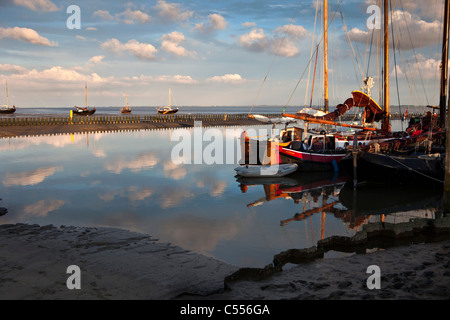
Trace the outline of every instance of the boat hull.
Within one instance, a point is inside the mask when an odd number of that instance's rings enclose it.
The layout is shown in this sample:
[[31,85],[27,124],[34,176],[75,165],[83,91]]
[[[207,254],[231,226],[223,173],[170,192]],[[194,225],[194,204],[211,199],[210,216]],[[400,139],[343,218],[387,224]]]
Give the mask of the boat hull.
[[74,110],[73,113],[74,115],[83,116],[88,116],[94,114],[96,110],[94,109],[92,110],[84,110],[78,111],[80,110]]
[[303,171],[337,171],[339,162],[346,156],[347,152],[346,150],[333,151],[327,152],[299,151],[287,148],[280,148],[280,159],[281,163],[294,163],[298,165],[298,170]]
[[[435,156],[425,155],[410,155],[406,156],[386,155],[381,153],[359,152],[358,154],[356,170],[356,178],[357,182],[368,182],[396,184],[420,183],[421,184],[440,184],[444,181],[445,171],[444,155]],[[354,178],[353,169],[353,155],[350,155],[341,161],[341,167],[347,174]]]
[[178,109],[173,109],[171,110],[166,111],[162,110],[158,110],[158,113],[161,114],[165,115],[166,114],[173,114],[178,112]]
[[0,114],[12,114],[17,110],[14,108],[12,109],[2,109],[0,110]]
[[259,177],[263,178],[272,177],[282,177],[297,171],[298,165],[296,164],[281,164],[277,165],[270,166],[254,165],[245,165],[235,168],[236,173],[241,176],[244,177],[258,178]]

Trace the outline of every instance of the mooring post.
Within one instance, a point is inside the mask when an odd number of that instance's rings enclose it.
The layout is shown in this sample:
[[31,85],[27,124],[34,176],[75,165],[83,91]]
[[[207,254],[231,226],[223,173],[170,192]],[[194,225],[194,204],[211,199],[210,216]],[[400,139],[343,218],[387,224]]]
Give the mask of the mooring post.
[[352,150],[353,158],[353,186],[354,190],[356,190],[357,184],[357,160],[358,156],[357,133],[355,130],[355,133],[353,141],[353,152]]

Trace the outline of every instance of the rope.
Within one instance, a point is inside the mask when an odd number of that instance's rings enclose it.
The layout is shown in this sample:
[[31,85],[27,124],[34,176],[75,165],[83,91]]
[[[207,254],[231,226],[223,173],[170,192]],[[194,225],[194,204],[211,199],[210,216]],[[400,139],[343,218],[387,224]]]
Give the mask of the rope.
[[412,168],[397,160],[393,157],[391,157],[391,159],[403,166],[407,168],[409,170],[421,175],[425,177],[436,181],[440,183],[444,183],[444,181],[442,181],[433,177],[427,175]]

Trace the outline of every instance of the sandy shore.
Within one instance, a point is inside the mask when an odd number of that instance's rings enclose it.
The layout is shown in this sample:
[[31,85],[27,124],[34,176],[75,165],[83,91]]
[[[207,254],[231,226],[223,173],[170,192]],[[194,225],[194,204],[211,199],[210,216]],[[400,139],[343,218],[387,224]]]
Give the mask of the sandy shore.
[[[0,299],[68,299],[72,300],[85,299],[101,300],[107,299],[190,300],[230,300],[333,299],[359,300],[368,299],[450,299],[450,240],[424,244],[406,245],[366,254],[360,254],[338,259],[320,259],[290,267],[258,280],[242,277],[225,283],[225,279],[243,270],[238,267],[161,242],[148,235],[135,233],[119,229],[106,228],[63,227],[17,224],[13,225],[0,225]],[[66,272],[69,265],[78,265],[81,271],[81,289],[68,290],[66,281],[72,275]],[[371,264],[379,266],[381,273],[381,289],[368,290],[366,283],[371,274],[366,271]]]

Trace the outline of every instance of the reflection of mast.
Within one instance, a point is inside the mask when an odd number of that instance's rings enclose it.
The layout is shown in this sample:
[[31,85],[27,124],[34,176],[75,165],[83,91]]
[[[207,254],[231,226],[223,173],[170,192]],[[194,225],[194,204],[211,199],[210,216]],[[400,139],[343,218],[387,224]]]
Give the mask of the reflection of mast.
[[328,9],[327,0],[324,0],[323,10],[324,26],[324,39],[323,37],[324,43],[324,112],[328,112],[329,97],[328,96],[328,20]]

